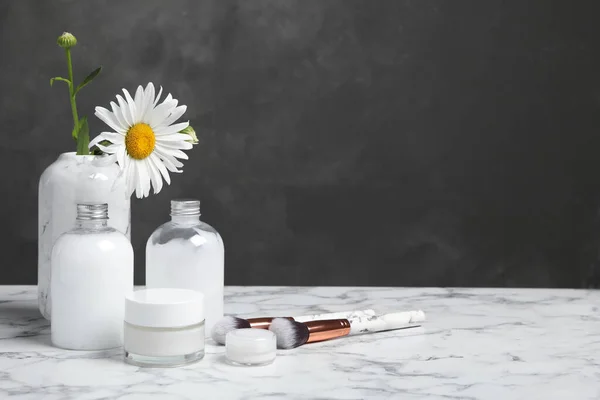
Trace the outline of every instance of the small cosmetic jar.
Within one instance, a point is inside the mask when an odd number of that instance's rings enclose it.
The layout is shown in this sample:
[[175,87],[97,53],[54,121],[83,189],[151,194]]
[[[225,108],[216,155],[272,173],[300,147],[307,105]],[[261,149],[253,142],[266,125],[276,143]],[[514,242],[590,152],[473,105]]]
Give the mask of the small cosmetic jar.
[[248,328],[232,330],[226,334],[226,357],[229,362],[236,365],[255,366],[267,365],[273,362],[276,356],[276,337],[274,333],[268,330]]
[[167,288],[156,288],[135,291],[126,296],[125,303],[124,339],[125,361],[130,364],[145,367],[173,367],[193,363],[203,358],[205,345],[205,331],[204,298],[203,294],[194,290]]

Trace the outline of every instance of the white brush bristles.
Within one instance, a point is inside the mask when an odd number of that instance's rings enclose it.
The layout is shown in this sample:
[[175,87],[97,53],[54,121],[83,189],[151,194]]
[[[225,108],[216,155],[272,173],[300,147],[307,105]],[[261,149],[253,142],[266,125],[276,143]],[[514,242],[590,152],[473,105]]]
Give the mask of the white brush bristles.
[[211,336],[215,342],[224,345],[225,343],[227,333],[233,330],[247,328],[251,327],[250,323],[244,319],[231,316],[225,316],[214,325],[211,332]]
[[305,343],[308,338],[308,329],[305,324],[282,318],[273,319],[269,328],[276,336],[277,340],[277,347],[281,349],[291,349],[300,346]]

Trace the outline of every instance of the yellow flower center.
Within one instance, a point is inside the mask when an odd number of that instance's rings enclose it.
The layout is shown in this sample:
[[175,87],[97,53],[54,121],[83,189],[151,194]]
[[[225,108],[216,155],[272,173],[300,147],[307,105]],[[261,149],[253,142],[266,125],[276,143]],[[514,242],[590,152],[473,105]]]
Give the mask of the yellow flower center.
[[127,133],[125,139],[125,144],[127,152],[132,158],[139,160],[144,159],[150,155],[154,149],[156,140],[154,132],[148,124],[142,123],[137,123],[130,128]]

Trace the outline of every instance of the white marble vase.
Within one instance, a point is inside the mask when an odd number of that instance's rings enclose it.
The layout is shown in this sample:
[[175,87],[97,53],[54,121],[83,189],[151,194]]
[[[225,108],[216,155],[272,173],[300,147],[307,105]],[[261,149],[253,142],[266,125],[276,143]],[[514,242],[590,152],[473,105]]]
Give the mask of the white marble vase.
[[60,235],[68,231],[73,227],[76,216],[76,204],[83,202],[99,202],[108,203],[109,220],[108,225],[123,233],[130,239],[130,198],[127,194],[126,185],[124,177],[119,177],[119,168],[117,164],[108,164],[98,156],[78,156],[73,152],[61,154],[56,161],[47,168],[40,177],[38,205],[38,305],[42,314],[46,319],[50,319],[51,309],[51,297],[50,288],[51,274],[50,261],[53,244]]

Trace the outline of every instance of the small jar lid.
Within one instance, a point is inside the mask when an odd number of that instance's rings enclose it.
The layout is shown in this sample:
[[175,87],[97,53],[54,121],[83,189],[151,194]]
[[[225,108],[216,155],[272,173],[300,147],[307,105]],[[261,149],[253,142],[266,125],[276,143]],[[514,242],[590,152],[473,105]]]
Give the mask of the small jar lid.
[[230,331],[226,336],[226,356],[229,361],[237,364],[246,365],[263,365],[271,363],[276,358],[276,337],[274,333],[268,330],[251,328],[244,328]]
[[169,288],[154,288],[134,291],[126,296],[125,301],[125,321],[134,325],[147,327],[168,328],[183,327],[197,324],[204,321],[204,297],[202,293],[194,290]]

